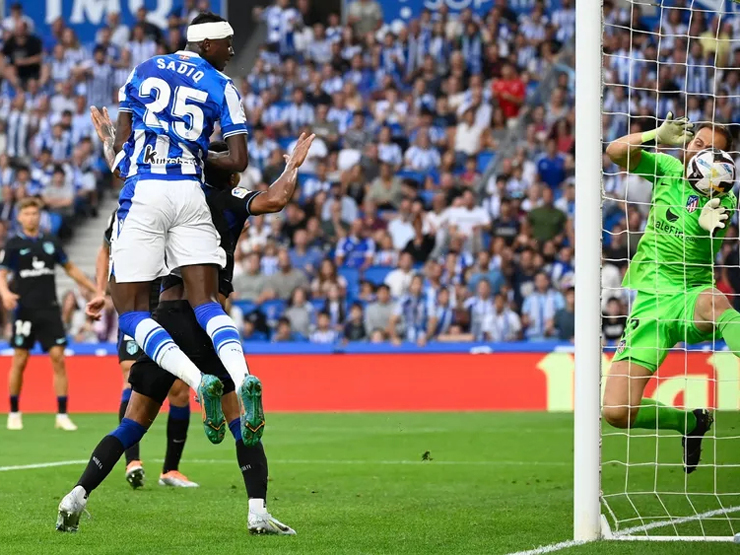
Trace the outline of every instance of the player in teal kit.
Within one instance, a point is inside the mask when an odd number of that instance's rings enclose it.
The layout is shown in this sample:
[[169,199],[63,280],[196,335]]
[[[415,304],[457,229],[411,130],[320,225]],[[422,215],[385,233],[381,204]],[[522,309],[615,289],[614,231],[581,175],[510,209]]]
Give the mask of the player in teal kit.
[[[699,151],[712,147],[727,151],[732,150],[732,135],[720,125],[702,127],[693,135],[693,124],[685,118],[673,119],[671,113],[656,130],[623,136],[608,146],[606,153],[615,164],[650,181],[653,186],[652,205],[645,230],[622,283],[624,287],[638,292],[608,376],[603,401],[603,415],[606,421],[619,428],[661,429],[679,431],[683,436],[683,460],[686,473],[694,472],[700,460],[702,439],[711,427],[714,417],[705,409],[686,411],[663,405],[654,400],[643,398],[643,391],[651,376],[663,362],[670,349],[680,342],[691,344],[722,338],[736,355],[740,355],[740,313],[734,310],[725,296],[714,287],[713,262],[726,234],[725,222],[737,208],[737,199],[733,193],[711,199],[698,193],[685,177],[688,164]],[[659,145],[683,148],[683,160],[664,154],[643,150],[643,144],[654,141]]]

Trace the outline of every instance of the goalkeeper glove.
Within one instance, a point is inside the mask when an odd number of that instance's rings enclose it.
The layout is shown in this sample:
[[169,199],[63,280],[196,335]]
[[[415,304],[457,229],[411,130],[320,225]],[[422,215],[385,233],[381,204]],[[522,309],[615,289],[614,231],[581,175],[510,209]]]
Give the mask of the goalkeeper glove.
[[725,228],[725,221],[729,218],[728,209],[720,205],[720,198],[713,198],[706,203],[702,209],[699,219],[699,225],[711,234],[717,229],[721,229]]
[[694,124],[684,116],[674,120],[672,112],[668,112],[665,120],[658,128],[642,133],[642,140],[643,143],[656,139],[657,144],[667,145],[676,147],[681,146],[691,141],[694,135],[693,130]]

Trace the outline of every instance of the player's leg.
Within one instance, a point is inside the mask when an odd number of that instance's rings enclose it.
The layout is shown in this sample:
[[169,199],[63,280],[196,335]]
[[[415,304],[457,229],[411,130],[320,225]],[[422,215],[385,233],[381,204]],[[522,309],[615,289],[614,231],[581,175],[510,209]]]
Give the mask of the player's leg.
[[136,178],[128,180],[121,192],[111,240],[110,292],[115,308],[119,315],[119,329],[125,334],[133,337],[147,355],[161,367],[197,390],[201,381],[200,371],[180,349],[165,330],[152,318],[149,309],[150,283],[165,272],[165,238],[173,221],[172,206],[168,200],[169,188],[164,182],[149,180],[138,182]]
[[168,394],[169,408],[169,413],[167,425],[167,445],[162,473],[159,480],[159,485],[178,487],[198,487],[198,484],[190,480],[186,476],[179,472],[179,465],[186,441],[190,418],[190,388],[182,381],[176,380]]
[[224,311],[221,305],[216,301],[218,293],[218,272],[215,266],[192,265],[181,267],[182,275],[188,300],[194,311],[198,324],[211,338],[215,351],[237,387],[238,394],[242,404],[242,435],[246,444],[254,444],[258,442],[264,430],[264,413],[262,407],[262,384],[255,376],[249,375],[239,333],[233,321]]
[[[128,340],[122,334],[119,338],[119,358],[123,381],[123,385],[118,414],[119,425],[125,416],[130,400],[132,394],[132,390],[128,381],[130,370],[135,360],[129,358],[141,352],[137,344],[132,340]],[[144,486],[145,480],[145,473],[141,459],[140,452],[140,443],[137,442],[124,451],[126,465],[125,474],[125,478],[132,488],[137,489]],[[133,351],[130,355],[126,349]],[[122,350],[126,357],[122,356]],[[133,348],[129,347],[133,344]]]
[[[23,374],[29,358],[29,350],[25,348],[15,348],[11,364],[9,376],[9,385],[10,411],[8,416],[7,425],[7,430],[20,430],[23,428],[20,407],[20,396],[23,380]],[[17,337],[13,339],[13,344],[16,344]]]
[[54,376],[54,387],[57,400],[57,413],[55,421],[55,427],[67,431],[73,431],[77,430],[77,426],[72,422],[68,415],[68,380],[65,363],[64,346],[56,345],[48,349]]
[[64,351],[67,344],[66,332],[62,320],[60,309],[39,310],[34,319],[35,334],[44,352],[48,352],[53,370],[53,384],[57,400],[57,413],[55,421],[55,428],[67,431],[74,431],[78,428],[70,419],[68,415],[68,380],[65,363],[65,356]]
[[190,194],[176,196],[181,203],[178,212],[180,216],[179,222],[169,230],[166,248],[166,258],[170,266],[181,270],[188,301],[193,309],[199,326],[208,333],[218,356],[236,385],[242,404],[242,431],[244,442],[250,444],[258,442],[264,430],[264,415],[262,409],[262,387],[260,381],[249,374],[237,327],[218,302],[218,267],[224,267],[227,258],[220,244],[220,238],[213,224],[211,214],[201,188],[190,188]]
[[703,334],[710,334],[716,329],[729,348],[736,356],[740,357],[740,313],[732,307],[725,294],[714,288],[707,288],[698,294],[694,308],[694,324],[699,332]]
[[248,446],[244,444],[241,435],[239,400],[234,392],[230,391],[223,396],[222,403],[224,413],[229,423],[229,428],[235,440],[237,461],[242,475],[249,500],[248,527],[250,533],[261,534],[294,535],[296,531],[276,519],[267,511],[266,505],[268,482],[268,463],[261,440],[254,445]]
[[151,425],[158,414],[162,404],[175,379],[171,374],[161,369],[149,359],[136,362],[131,370],[129,378],[133,390],[125,416],[115,430],[103,438],[94,450],[87,466],[74,488],[60,502],[56,530],[73,532],[77,530],[80,516],[85,509],[88,497],[110,473],[127,448],[139,442]]

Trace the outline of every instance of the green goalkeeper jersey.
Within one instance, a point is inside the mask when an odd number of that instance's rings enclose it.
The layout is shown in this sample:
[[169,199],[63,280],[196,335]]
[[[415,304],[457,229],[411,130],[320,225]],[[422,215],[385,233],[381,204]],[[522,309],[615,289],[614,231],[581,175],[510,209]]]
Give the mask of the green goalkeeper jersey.
[[[683,292],[698,286],[714,286],[713,262],[722,244],[727,228],[715,231],[714,238],[698,224],[701,209],[709,199],[696,192],[684,177],[684,167],[681,161],[670,155],[643,151],[640,162],[633,172],[653,183],[652,205],[645,230],[622,283],[623,287],[649,293],[666,292],[670,293]],[[737,208],[737,198],[731,193],[721,199],[721,205],[733,211]]]

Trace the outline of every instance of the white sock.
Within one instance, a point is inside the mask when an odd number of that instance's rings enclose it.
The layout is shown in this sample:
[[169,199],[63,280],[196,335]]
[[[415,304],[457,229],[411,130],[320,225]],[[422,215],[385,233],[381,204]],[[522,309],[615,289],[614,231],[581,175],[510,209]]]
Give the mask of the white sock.
[[176,344],[169,335],[157,322],[150,318],[145,318],[136,326],[135,335],[135,340],[144,351],[158,366],[172,374],[186,383],[192,388],[197,390],[201,380],[201,372]]
[[[240,342],[234,340],[230,340],[221,344],[218,349],[217,354],[233,381],[237,389],[239,388],[249,372],[243,350]],[[233,320],[226,315],[221,315],[213,318],[208,322],[206,332],[213,338],[215,330],[226,327],[234,328]]]
[[264,499],[250,498],[249,501],[249,512],[256,514],[263,514],[267,512]]

